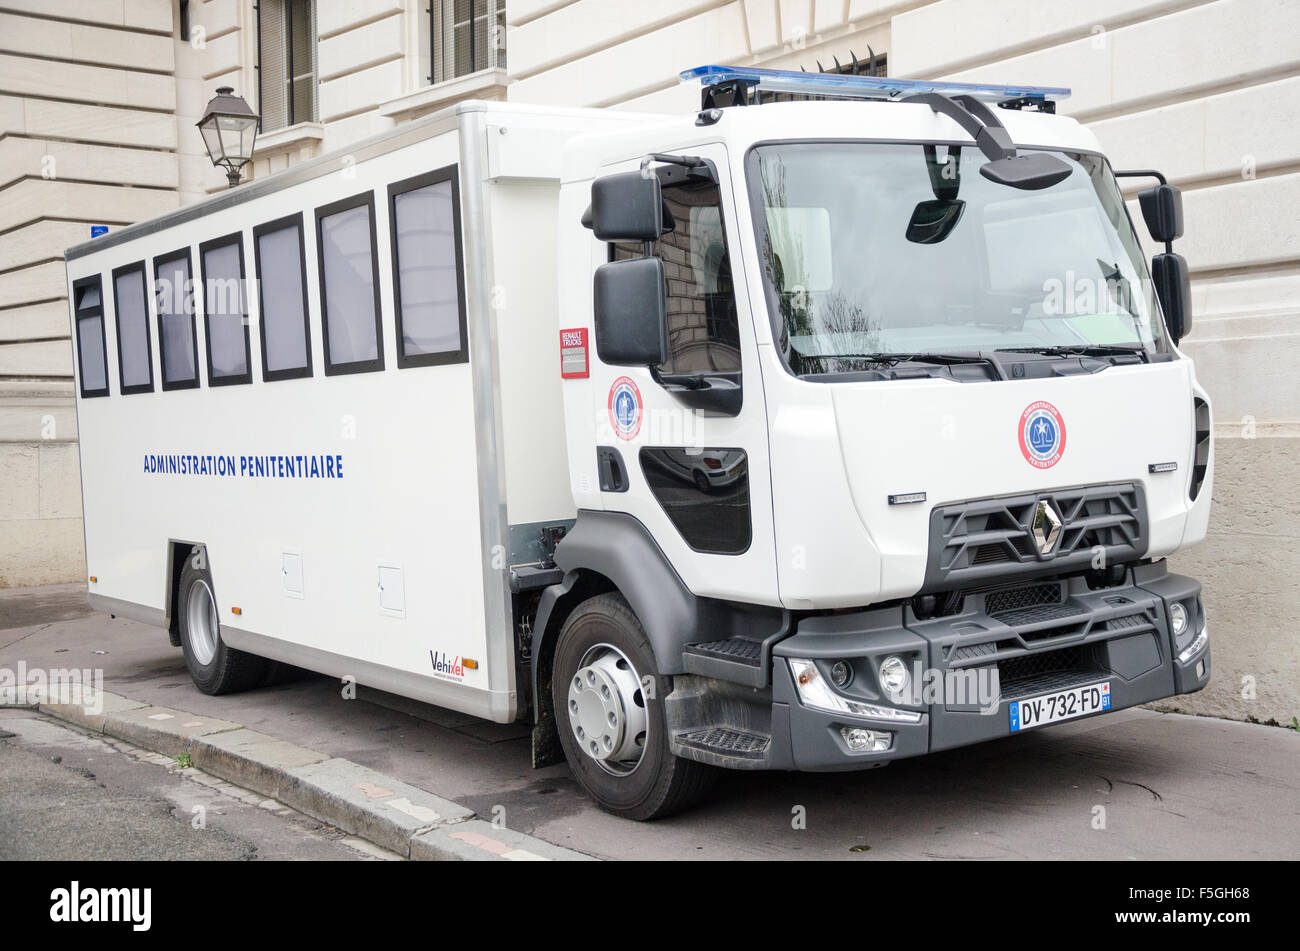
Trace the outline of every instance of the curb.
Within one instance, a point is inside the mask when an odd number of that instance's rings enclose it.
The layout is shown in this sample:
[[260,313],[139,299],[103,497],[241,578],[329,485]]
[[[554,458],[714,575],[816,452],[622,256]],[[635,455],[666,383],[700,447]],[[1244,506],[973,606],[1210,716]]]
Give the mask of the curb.
[[0,706],[33,709],[95,733],[103,734],[173,758],[188,754],[193,767],[277,801],[406,858],[421,860],[542,861],[561,860],[593,861],[591,856],[480,820],[468,808],[351,761],[301,747],[231,722],[140,702],[101,690],[90,704],[51,703],[32,693],[21,693]]

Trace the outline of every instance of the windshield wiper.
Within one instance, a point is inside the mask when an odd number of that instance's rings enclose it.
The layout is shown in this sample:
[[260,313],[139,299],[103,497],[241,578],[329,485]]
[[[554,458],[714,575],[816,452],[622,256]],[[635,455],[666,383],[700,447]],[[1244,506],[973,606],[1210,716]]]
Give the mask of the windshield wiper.
[[1081,345],[1051,345],[996,348],[996,352],[1040,354],[1050,356],[1094,356],[1137,355],[1145,361],[1147,357],[1147,349],[1141,345],[1079,344]]
[[915,363],[947,366],[981,364],[988,367],[993,380],[1005,378],[996,360],[989,356],[981,354],[972,354],[929,352],[903,353],[879,352],[855,353],[801,355],[801,360],[805,363],[817,360],[825,361],[836,360],[861,360],[891,369],[903,363]]
[[930,363],[944,365],[992,363],[989,357],[979,355],[938,353],[902,353],[868,352],[857,353],[801,355],[802,360],[864,360],[892,367],[904,362]]

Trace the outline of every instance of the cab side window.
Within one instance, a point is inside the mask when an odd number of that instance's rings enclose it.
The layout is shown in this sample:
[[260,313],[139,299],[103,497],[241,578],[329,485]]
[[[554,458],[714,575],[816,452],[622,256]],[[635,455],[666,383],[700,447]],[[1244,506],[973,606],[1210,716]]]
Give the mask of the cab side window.
[[[663,261],[667,280],[667,306],[669,326],[669,360],[659,369],[666,374],[733,373],[738,377],[741,369],[738,316],[726,236],[722,221],[719,187],[714,181],[687,177],[682,168],[670,167],[661,171],[662,194],[673,229],[653,244],[652,253]],[[614,260],[642,257],[641,246],[634,244],[615,244],[611,255]]]

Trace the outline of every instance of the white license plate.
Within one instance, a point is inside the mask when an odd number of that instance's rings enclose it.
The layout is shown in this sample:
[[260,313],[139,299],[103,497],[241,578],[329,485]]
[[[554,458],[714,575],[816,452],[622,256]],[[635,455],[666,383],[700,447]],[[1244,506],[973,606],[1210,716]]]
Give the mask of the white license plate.
[[1106,711],[1111,708],[1110,682],[1100,683],[1077,687],[1035,697],[1009,702],[1010,732],[1016,732],[1086,715]]

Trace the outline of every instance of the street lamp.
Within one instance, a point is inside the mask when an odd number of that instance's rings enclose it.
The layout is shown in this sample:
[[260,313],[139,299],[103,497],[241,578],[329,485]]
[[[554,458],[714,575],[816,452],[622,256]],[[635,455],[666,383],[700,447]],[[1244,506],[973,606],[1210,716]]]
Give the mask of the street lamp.
[[231,188],[239,184],[242,168],[251,161],[257,131],[258,117],[243,98],[235,95],[232,87],[224,86],[216,90],[217,94],[207,105],[204,115],[197,123],[214,166],[225,169]]

